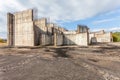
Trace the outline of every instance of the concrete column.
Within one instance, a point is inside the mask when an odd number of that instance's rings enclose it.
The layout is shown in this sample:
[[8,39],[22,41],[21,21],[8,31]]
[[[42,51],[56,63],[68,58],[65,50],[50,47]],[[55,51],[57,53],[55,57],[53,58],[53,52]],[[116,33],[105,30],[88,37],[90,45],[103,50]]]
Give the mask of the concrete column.
[[54,45],[56,48],[57,44],[57,33],[54,33]]
[[8,33],[8,39],[7,40],[8,46],[13,46],[14,44],[14,15],[10,13],[8,13],[7,16],[7,21]]

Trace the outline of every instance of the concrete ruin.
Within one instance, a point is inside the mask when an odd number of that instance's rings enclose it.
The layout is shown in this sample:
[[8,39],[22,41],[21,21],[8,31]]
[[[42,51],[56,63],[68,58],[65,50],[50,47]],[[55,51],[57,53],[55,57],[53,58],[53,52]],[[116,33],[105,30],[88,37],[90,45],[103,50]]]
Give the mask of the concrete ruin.
[[[97,37],[97,41],[99,42],[101,41],[102,43],[102,40],[98,38],[104,38],[108,39],[109,38],[111,42],[111,36],[109,34],[105,34],[99,35],[95,33],[89,33],[89,28],[86,26],[82,25],[78,25],[77,30],[75,31],[69,31],[53,23],[50,23],[48,19],[46,18],[37,19],[35,15],[34,10],[30,10],[32,9],[24,11],[13,13],[8,13],[7,16],[8,35],[8,45],[11,46],[31,46],[48,45],[60,46],[63,45],[72,45],[87,46],[92,42],[94,42],[93,37]],[[106,42],[109,42],[109,40],[107,41],[106,39]]]
[[107,42],[113,42],[112,32],[106,32],[103,30],[95,32],[90,32],[89,35],[89,43],[92,43],[90,44],[95,43],[107,43],[105,42],[109,43]]

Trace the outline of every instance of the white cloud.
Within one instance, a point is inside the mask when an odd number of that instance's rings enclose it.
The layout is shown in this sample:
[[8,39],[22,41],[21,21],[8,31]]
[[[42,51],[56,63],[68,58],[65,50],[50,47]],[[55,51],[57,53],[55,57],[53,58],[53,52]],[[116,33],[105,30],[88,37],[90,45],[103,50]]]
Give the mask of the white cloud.
[[95,28],[97,29],[92,29],[91,32],[94,32],[104,30],[103,28]]
[[118,17],[104,19],[98,20],[92,22],[93,25],[100,24],[113,21],[118,20],[120,20],[120,16],[116,16]]
[[7,33],[3,32],[0,32],[0,38],[7,39]]
[[99,24],[111,21],[116,20],[113,18],[111,19],[106,19],[94,21],[93,24]]
[[[1,0],[0,1],[0,32],[1,30],[4,26],[7,26],[2,24],[6,24],[6,16],[7,12],[14,12],[24,10],[30,8],[38,8],[39,17],[49,17],[53,20],[61,20],[65,21],[67,20],[71,21],[84,19],[100,14],[105,12],[110,11],[118,7],[120,7],[120,0],[67,0],[69,1],[65,0],[3,0],[5,1]],[[1,31],[5,31],[7,30],[3,30]]]
[[99,30],[104,30],[108,32],[120,31],[120,27],[114,27],[110,28],[97,28],[92,30],[92,32],[101,31]]
[[109,16],[113,14],[120,13],[120,9],[116,9],[118,10],[114,9],[116,10],[110,11],[106,13],[101,15],[102,16]]
[[39,12],[39,16],[45,16],[50,17],[56,20],[75,20],[84,19],[98,14],[101,13],[112,10],[113,9],[118,7],[119,5],[120,7],[120,0],[114,0],[116,1],[110,0],[100,0],[102,1],[96,0],[71,0],[67,1],[63,0],[44,0],[40,1],[36,0],[25,0],[27,1],[20,0],[22,1],[18,0],[10,0],[12,1],[6,0],[3,1],[1,0],[0,7],[0,12],[6,11],[6,12],[10,11],[14,12],[12,11],[16,11],[23,10],[29,8],[34,8],[34,7],[38,8]]
[[[120,31],[120,27],[113,27],[113,28],[108,29],[108,31]],[[106,30],[107,30],[107,29]]]

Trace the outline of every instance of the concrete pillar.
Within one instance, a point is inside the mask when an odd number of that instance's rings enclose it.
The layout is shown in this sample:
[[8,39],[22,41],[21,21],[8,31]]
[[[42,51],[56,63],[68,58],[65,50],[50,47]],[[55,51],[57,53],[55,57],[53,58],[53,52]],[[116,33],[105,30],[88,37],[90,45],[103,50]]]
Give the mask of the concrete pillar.
[[14,44],[14,15],[10,13],[8,13],[7,16],[7,22],[8,32],[7,36],[8,34],[8,39],[7,40],[8,46],[13,46]]
[[57,44],[57,33],[54,33],[54,45],[56,48]]
[[77,29],[77,33],[84,33],[88,32],[89,28],[87,26],[83,25],[78,25]]
[[110,36],[111,38],[110,42],[113,42],[113,39],[112,32],[110,32]]

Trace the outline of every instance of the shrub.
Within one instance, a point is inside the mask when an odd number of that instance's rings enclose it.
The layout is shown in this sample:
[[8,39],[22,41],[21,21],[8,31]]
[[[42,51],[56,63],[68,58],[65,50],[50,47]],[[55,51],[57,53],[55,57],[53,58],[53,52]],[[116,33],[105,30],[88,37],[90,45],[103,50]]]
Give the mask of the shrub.
[[116,42],[120,42],[120,32],[116,32],[112,34],[113,38],[113,41]]
[[5,40],[4,40],[0,38],[0,43],[5,43]]

